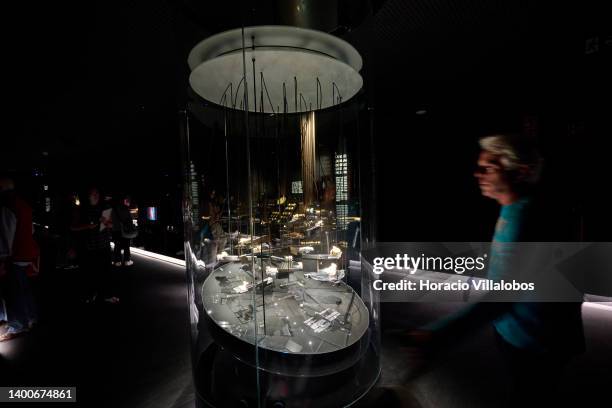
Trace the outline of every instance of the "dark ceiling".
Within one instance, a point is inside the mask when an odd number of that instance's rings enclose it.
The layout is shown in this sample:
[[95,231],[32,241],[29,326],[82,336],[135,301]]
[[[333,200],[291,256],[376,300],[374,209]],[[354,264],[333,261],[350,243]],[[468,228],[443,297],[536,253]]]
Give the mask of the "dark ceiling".
[[[18,168],[28,163],[36,163],[44,151],[52,163],[69,163],[75,169],[113,168],[124,164],[134,172],[166,171],[174,166],[178,147],[176,113],[185,106],[188,71],[186,56],[193,45],[213,32],[244,20],[248,23],[265,21],[265,2],[168,0],[67,2],[16,5],[17,9],[3,13],[16,23],[8,35],[11,73],[8,79],[14,90],[7,98],[12,129],[5,134],[2,152],[3,167]],[[523,107],[564,94],[584,98],[583,89],[599,88],[609,66],[599,61],[609,55],[609,28],[600,7],[585,1],[563,2],[512,0],[388,0],[342,2],[344,9],[351,4],[355,5],[341,34],[364,55],[364,75],[370,103],[380,111],[413,111],[422,107],[440,106],[478,109],[519,104]],[[585,55],[585,41],[594,36],[602,39],[602,48],[592,55]],[[135,165],[142,155],[157,168]],[[564,99],[571,105],[574,97]]]

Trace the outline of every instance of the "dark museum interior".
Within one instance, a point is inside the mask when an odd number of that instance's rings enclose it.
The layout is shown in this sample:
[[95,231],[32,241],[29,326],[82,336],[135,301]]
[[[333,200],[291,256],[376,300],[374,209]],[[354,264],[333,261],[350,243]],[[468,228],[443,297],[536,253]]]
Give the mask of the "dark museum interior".
[[[482,324],[432,357],[425,325],[459,309],[463,301],[393,302],[372,291],[365,253],[387,243],[489,242],[500,230],[500,202],[483,198],[483,136],[512,135],[537,143],[544,164],[538,189],[544,227],[535,242],[566,243],[612,243],[612,209],[607,149],[612,130],[612,23],[603,1],[550,2],[530,0],[264,0],[260,1],[132,0],[119,2],[20,2],[3,5],[5,19],[6,115],[0,151],[0,184],[3,238],[0,247],[0,387],[75,387],[77,406],[148,408],[227,407],[495,407],[555,404],[580,407],[606,403],[612,378],[612,277],[586,289],[580,302],[585,348],[566,365],[552,394],[522,400],[507,396],[512,383],[496,343],[504,333]],[[33,307],[23,330],[14,327],[15,273],[23,269]],[[27,247],[19,231],[31,224],[33,256],[24,263],[14,251]],[[553,365],[529,378],[548,377]]]

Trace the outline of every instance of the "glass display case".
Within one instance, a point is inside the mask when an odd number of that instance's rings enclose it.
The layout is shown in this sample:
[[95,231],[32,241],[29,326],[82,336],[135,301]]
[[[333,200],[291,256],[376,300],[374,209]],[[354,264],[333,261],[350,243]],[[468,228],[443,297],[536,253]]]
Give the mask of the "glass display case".
[[[373,179],[370,150],[369,113],[361,96],[320,109],[301,103],[301,109],[290,109],[285,97],[283,110],[270,105],[270,113],[250,106],[246,95],[236,87],[218,104],[209,102],[193,91],[187,111],[181,113],[185,187],[184,208],[185,247],[189,295],[194,381],[199,405],[218,407],[340,407],[352,405],[373,386],[380,374],[379,358],[380,348],[378,297],[370,290],[369,274],[361,270],[360,250],[373,240]],[[252,83],[260,87],[262,104],[265,97],[262,73],[260,83],[254,74]],[[232,103],[243,98],[246,104]]]

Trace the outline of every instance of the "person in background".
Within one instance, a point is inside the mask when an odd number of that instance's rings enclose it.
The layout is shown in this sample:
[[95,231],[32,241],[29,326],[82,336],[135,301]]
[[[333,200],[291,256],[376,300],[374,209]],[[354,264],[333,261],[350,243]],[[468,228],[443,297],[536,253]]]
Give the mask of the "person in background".
[[[438,320],[408,334],[409,341],[418,349],[430,351],[470,333],[483,324],[492,323],[498,347],[506,364],[513,383],[509,402],[511,406],[541,406],[552,405],[557,395],[555,388],[563,369],[573,356],[583,351],[585,347],[581,313],[581,301],[563,303],[518,301],[476,302],[454,314]],[[510,281],[509,277],[523,269],[514,267],[518,255],[516,242],[533,242],[542,241],[542,236],[549,236],[550,232],[543,228],[544,209],[539,209],[535,197],[542,161],[532,141],[521,136],[495,135],[480,139],[481,150],[475,173],[482,195],[496,201],[501,207],[494,233],[490,256],[487,278],[496,281],[503,279]]]
[[110,245],[112,225],[111,209],[106,207],[101,200],[100,192],[96,187],[89,189],[87,203],[82,204],[76,212],[72,224],[71,230],[79,234],[84,242],[82,253],[79,258],[85,293],[87,303],[93,303],[100,296],[107,302],[114,304],[119,303],[119,298],[114,293],[111,265],[111,250]]
[[0,193],[0,222],[0,327],[4,327],[7,323],[7,318],[6,307],[4,297],[4,291],[3,278],[6,276],[12,250],[17,221],[14,212],[9,209],[8,204],[4,198],[3,193]]
[[131,200],[129,196],[125,196],[117,203],[113,209],[112,214],[113,225],[112,230],[112,236],[114,244],[114,265],[117,267],[124,265],[129,266],[133,265],[131,258],[130,250],[131,240],[137,236],[137,231],[130,213]]
[[210,217],[209,222],[210,230],[212,234],[214,242],[216,246],[216,253],[224,252],[227,241],[227,235],[222,226],[222,217],[225,200],[222,196],[216,194],[216,191],[213,189],[210,195],[209,206],[209,213]]
[[0,341],[6,341],[28,332],[37,322],[37,310],[30,281],[28,277],[36,267],[39,251],[38,246],[33,237],[32,208],[15,193],[13,180],[8,177],[0,177],[0,279],[2,283],[4,301],[3,316],[6,322],[0,333]]
[[67,270],[77,268],[78,264],[77,259],[78,253],[77,249],[78,243],[74,236],[75,234],[71,231],[72,219],[78,205],[78,195],[72,192],[64,196],[61,204],[58,208],[58,212],[56,226],[55,228],[59,236],[60,268]]

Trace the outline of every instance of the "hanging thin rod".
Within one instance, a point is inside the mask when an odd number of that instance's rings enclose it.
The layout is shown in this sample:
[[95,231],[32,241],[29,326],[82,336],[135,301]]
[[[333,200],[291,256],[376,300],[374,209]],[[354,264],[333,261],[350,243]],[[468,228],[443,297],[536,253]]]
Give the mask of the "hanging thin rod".
[[317,109],[321,109],[323,100],[322,89],[321,83],[318,77],[316,78],[317,92]]
[[252,45],[252,66],[253,88],[253,94],[254,112],[257,112],[257,101],[256,82],[256,78],[255,61],[256,63],[255,54],[255,37],[251,35]]
[[283,113],[286,114],[288,110],[288,104],[286,90],[286,85],[284,81],[283,83]]
[[223,105],[223,100],[227,98],[227,91],[230,87],[232,85],[231,81],[228,86],[225,89],[222,95],[221,102],[218,104]]
[[[265,80],[265,77],[263,76],[263,72],[261,72],[262,81],[263,83],[263,87],[267,96],[267,98],[271,107],[271,108],[274,113],[279,113],[278,108],[275,112],[274,108],[273,104],[272,104],[270,96],[268,92],[267,87]],[[283,92],[285,92],[285,85],[283,82]]]
[[237,87],[237,89],[234,100],[233,101],[232,107],[235,108],[237,103],[237,99],[239,92],[241,86],[245,80],[244,76],[239,83]]
[[264,108],[264,91],[263,76],[263,72],[260,72],[260,112],[262,112],[263,114]]
[[301,92],[300,95],[300,110],[302,110],[301,108],[302,104],[302,100],[304,103],[304,108],[306,109],[308,108],[308,104],[302,94]]
[[[343,100],[339,89],[335,83],[336,82],[332,82],[332,89],[333,89],[337,90],[338,98],[339,101]],[[336,104],[335,97],[333,102],[334,106]]]
[[298,93],[297,89],[298,89],[297,79],[294,75],[294,90],[295,108],[295,112],[297,112],[298,108]]

